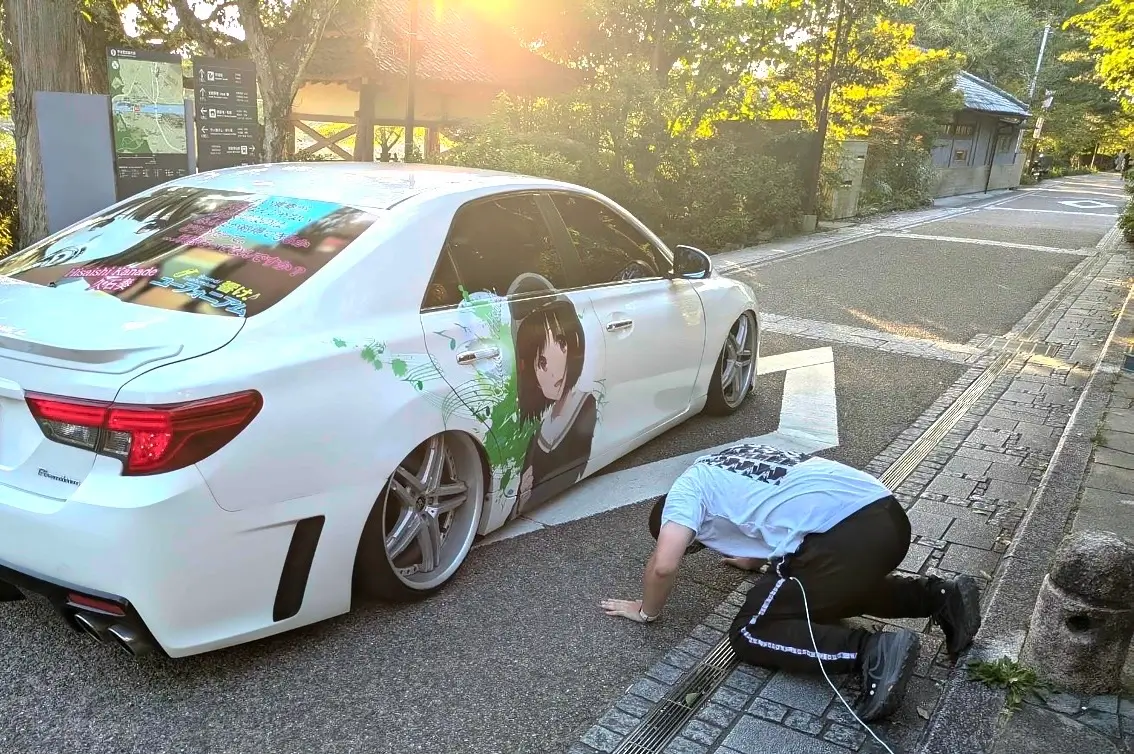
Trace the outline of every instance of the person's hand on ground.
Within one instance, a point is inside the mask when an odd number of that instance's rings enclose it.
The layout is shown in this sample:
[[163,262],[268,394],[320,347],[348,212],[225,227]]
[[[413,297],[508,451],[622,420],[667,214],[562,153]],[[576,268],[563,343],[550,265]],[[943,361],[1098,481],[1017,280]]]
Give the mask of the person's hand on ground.
[[607,615],[617,617],[622,617],[639,623],[646,622],[641,618],[642,600],[627,600],[607,599],[600,603]]
[[750,557],[727,557],[722,559],[722,563],[746,571],[758,571],[768,562],[762,559]]

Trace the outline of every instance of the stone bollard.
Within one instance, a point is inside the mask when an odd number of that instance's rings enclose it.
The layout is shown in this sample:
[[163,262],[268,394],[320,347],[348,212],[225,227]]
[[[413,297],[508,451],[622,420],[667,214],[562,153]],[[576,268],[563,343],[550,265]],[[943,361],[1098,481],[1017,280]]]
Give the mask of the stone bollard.
[[1134,630],[1134,544],[1111,532],[1085,531],[1072,534],[1060,546],[1049,573],[1045,578],[1033,613],[1029,632],[1021,654],[1021,661],[1032,667],[1041,678],[1060,689],[1088,694],[1116,693],[1120,688],[1122,671]]

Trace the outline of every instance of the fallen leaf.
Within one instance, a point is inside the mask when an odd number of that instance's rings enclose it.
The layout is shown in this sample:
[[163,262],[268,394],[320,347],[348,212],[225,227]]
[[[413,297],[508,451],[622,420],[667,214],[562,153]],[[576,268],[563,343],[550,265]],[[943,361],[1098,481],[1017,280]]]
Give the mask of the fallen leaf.
[[991,581],[992,578],[990,574],[986,571],[983,570],[979,572],[984,578]]
[[917,712],[920,717],[925,720],[929,720],[930,716],[929,712],[925,709],[921,707],[917,707]]

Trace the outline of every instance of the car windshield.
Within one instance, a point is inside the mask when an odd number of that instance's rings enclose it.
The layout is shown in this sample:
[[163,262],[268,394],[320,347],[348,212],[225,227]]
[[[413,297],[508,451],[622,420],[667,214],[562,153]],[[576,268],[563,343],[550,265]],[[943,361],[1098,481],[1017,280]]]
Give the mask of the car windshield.
[[6,279],[53,287],[78,286],[124,301],[169,310],[238,317],[254,316],[280,301],[319,270],[376,222],[374,213],[329,202],[204,188],[179,186],[158,189],[101,214],[0,261],[0,284]]

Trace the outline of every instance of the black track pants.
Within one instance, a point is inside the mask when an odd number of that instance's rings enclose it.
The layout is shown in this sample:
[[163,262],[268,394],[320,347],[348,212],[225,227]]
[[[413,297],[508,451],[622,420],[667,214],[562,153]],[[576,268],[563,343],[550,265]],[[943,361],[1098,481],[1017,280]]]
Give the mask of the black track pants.
[[[806,536],[798,552],[788,557],[777,573],[774,565],[754,584],[730,630],[730,643],[740,660],[756,665],[796,672],[819,672],[817,657],[829,673],[846,673],[859,669],[858,657],[870,632],[837,625],[840,620],[865,615],[881,618],[929,617],[935,611],[934,587],[937,579],[899,577],[891,574],[904,559],[910,546],[911,525],[898,500],[889,496],[866,506],[825,533]],[[818,656],[814,649],[799,584],[785,577],[796,577],[805,589]]]

